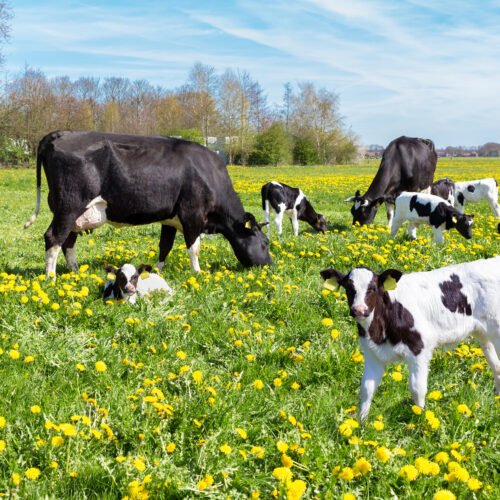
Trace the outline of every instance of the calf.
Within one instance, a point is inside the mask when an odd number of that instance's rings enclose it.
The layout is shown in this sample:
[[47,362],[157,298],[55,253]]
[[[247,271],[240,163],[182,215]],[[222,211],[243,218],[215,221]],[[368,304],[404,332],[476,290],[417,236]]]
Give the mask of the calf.
[[478,202],[482,200],[487,200],[491,208],[496,217],[500,217],[500,207],[498,203],[498,185],[495,179],[491,178],[485,178],[485,179],[463,182],[459,182],[455,183],[455,207],[463,214],[465,202]]
[[409,386],[415,404],[424,408],[429,366],[435,347],[442,346],[450,347],[472,335],[479,341],[485,356],[493,371],[496,393],[500,393],[500,256],[446,267],[430,271],[404,274],[397,270],[389,269],[378,275],[368,268],[356,268],[345,274],[332,268],[320,272],[328,288],[340,286],[345,289],[351,316],[357,320],[359,339],[364,354],[365,362],[360,394],[360,419],[366,419],[375,392],[382,378],[386,364],[393,362],[407,362],[409,369]]
[[454,181],[449,178],[442,178],[435,182],[431,186],[431,194],[438,196],[449,202],[450,204],[454,205],[455,201],[455,185]]
[[444,239],[444,230],[448,230],[455,227],[459,233],[467,239],[472,238],[472,228],[474,215],[463,215],[448,202],[437,196],[423,193],[403,192],[395,199],[395,213],[391,228],[391,238],[395,237],[402,223],[407,220],[409,220],[408,233],[411,238],[415,239],[417,226],[423,224],[430,225],[432,229],[436,243],[441,244]]
[[115,299],[122,299],[135,305],[138,296],[143,297],[148,295],[156,291],[163,291],[170,295],[173,291],[162,277],[156,274],[150,272],[153,268],[149,265],[142,264],[137,270],[132,264],[125,264],[118,269],[113,266],[106,266],[106,271],[115,275],[114,279],[110,279],[105,285],[104,292],[104,300]]
[[[325,232],[327,229],[326,222],[322,214],[318,214],[314,209],[301,190],[278,182],[272,181],[261,187],[262,205],[266,222],[270,222],[270,208],[272,207],[276,213],[274,221],[279,235],[282,235],[282,225],[283,217],[285,213],[290,217],[293,229],[294,235],[297,236],[299,231],[298,220],[306,222],[318,231]],[[268,229],[270,234],[270,225]]]

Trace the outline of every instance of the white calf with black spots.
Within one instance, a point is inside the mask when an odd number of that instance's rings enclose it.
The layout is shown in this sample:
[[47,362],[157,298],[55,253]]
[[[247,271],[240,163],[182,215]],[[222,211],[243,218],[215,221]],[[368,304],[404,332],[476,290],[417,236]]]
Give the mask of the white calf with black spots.
[[478,202],[483,200],[487,201],[496,217],[500,217],[500,206],[498,203],[498,185],[495,179],[491,178],[486,178],[484,179],[455,183],[455,206],[462,214],[465,209],[464,207],[466,202]]
[[391,268],[378,275],[366,268],[356,268],[346,274],[330,268],[320,273],[329,288],[340,286],[345,289],[351,314],[357,321],[359,339],[365,358],[365,363],[360,393],[360,419],[366,419],[375,392],[382,378],[387,364],[393,362],[404,362],[408,364],[410,376],[409,380],[410,390],[415,404],[423,408],[425,404],[429,366],[435,347],[450,348],[472,335],[477,339],[492,370],[496,393],[500,395],[500,256],[446,267],[430,271],[405,274]]

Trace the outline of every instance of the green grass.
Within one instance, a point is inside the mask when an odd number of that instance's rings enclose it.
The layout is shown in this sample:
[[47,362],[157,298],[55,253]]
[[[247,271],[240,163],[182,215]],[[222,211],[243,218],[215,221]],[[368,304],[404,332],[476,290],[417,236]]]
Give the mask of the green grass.
[[[299,488],[300,483],[281,483],[271,474],[291,457],[293,478],[306,484],[305,498],[339,498],[350,492],[358,498],[432,498],[437,491],[447,488],[459,498],[494,498],[500,495],[498,440],[500,425],[491,372],[474,341],[450,352],[436,352],[431,368],[428,391],[440,391],[441,399],[427,402],[440,424],[433,430],[426,416],[413,413],[406,366],[390,366],[375,397],[367,423],[357,428],[341,424],[355,417],[362,369],[355,326],[349,316],[344,295],[323,293],[319,270],[333,266],[346,270],[364,264],[378,271],[391,266],[409,271],[423,270],[500,254],[500,239],[487,204],[468,205],[467,211],[476,213],[474,239],[469,241],[450,231],[442,248],[434,245],[428,228],[420,228],[418,241],[408,241],[402,229],[394,241],[390,240],[383,209],[371,227],[351,228],[350,205],[342,202],[358,188],[364,191],[373,177],[376,163],[359,166],[299,168],[229,168],[246,209],[260,217],[260,185],[272,179],[300,186],[328,221],[331,231],[321,236],[301,223],[299,238],[294,238],[287,220],[281,240],[272,231],[273,268],[243,270],[222,237],[203,238],[200,275],[192,274],[182,239],[178,237],[163,274],[176,293],[165,305],[157,298],[134,306],[102,304],[101,294],[105,263],[156,263],[159,226],[119,229],[105,227],[78,240],[77,251],[82,273],[68,273],[60,256],[57,281],[44,280],[44,232],[52,217],[44,199],[36,224],[26,231],[22,229],[35,204],[35,170],[0,170],[0,414],[7,423],[1,428],[0,493],[25,498],[140,498],[148,493],[152,498],[237,498],[287,496],[287,489]],[[444,462],[435,476],[421,472],[413,482],[399,477],[400,468],[423,456],[432,460],[443,450],[482,485],[478,492],[451,476]],[[440,162],[436,177],[448,176],[460,180],[493,176],[500,180],[500,160],[453,160]],[[369,460],[372,470],[349,479],[349,470],[361,456]],[[30,481],[25,474],[29,468],[38,468],[41,476]],[[465,404],[473,413],[465,417],[456,408]],[[392,451],[386,463],[380,458],[384,447]],[[97,372],[95,362],[105,361],[107,371]],[[284,458],[278,447],[280,440],[289,446]],[[333,326],[323,326],[323,318],[332,318]],[[383,429],[377,430],[373,423],[383,422]],[[235,429],[245,429],[245,440]]]

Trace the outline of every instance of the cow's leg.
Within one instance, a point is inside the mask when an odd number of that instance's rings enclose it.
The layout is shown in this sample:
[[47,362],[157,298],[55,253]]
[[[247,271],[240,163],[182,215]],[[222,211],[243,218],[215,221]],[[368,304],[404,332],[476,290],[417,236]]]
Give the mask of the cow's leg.
[[498,192],[494,193],[490,193],[488,197],[488,202],[492,211],[496,217],[500,217],[500,206],[497,201],[498,197]]
[[199,256],[201,244],[201,240],[199,235],[194,242],[189,248],[188,246],[188,251],[190,259],[190,262],[192,270],[196,272],[200,272],[201,269],[199,263]]
[[267,221],[267,228],[268,236],[270,236],[270,205],[269,200],[266,199],[265,202],[264,219],[266,223]]
[[286,206],[284,203],[280,203],[276,211],[275,219],[274,219],[278,235],[282,235],[282,229],[283,217],[285,212]]
[[299,233],[299,226],[297,210],[294,208],[291,213],[291,222],[294,234],[297,237]]
[[386,201],[385,203],[386,207],[387,221],[387,225],[390,227],[392,227],[392,223],[394,215],[395,207],[395,205]]
[[403,220],[399,219],[396,217],[397,218],[393,218],[391,225],[390,237],[393,239],[397,235],[398,231],[402,224]]
[[423,409],[425,405],[425,398],[427,391],[427,383],[429,367],[429,359],[421,355],[411,357],[408,362],[410,375],[409,380],[410,392],[411,392],[414,403]]
[[74,232],[71,232],[63,244],[62,247],[65,258],[69,268],[73,271],[78,271],[79,267],[76,260],[76,247],[75,247],[78,234]]
[[[492,342],[486,337],[475,335],[480,344],[482,348],[484,355],[490,366],[492,370],[494,378],[495,386],[495,391],[497,395],[500,395],[500,360],[496,349]],[[500,341],[498,341],[498,350],[500,353]]]
[[174,227],[166,225],[162,225],[161,229],[161,233],[159,245],[159,256],[157,266],[159,270],[164,269],[165,261],[171,250],[173,246],[177,229]]
[[444,240],[444,227],[435,228],[433,225],[432,229],[434,236],[434,241],[438,244],[442,244]]
[[68,238],[69,237],[77,217],[74,217],[69,214],[64,214],[61,216],[55,216],[44,235],[45,240],[46,262],[46,274],[48,275],[52,274],[55,278],[57,258],[61,248]]
[[381,381],[384,371],[385,365],[373,355],[369,349],[365,349],[364,355],[365,359],[364,370],[361,384],[360,395],[360,407],[359,414],[360,420],[366,420],[374,394]]
[[412,239],[417,239],[417,224],[410,222],[409,221],[407,232],[408,230],[408,236]]

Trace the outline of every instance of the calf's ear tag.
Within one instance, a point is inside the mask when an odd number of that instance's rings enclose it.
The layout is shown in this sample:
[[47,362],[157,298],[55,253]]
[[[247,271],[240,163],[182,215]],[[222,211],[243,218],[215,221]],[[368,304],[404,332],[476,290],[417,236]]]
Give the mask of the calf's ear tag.
[[149,278],[150,274],[149,272],[145,271],[144,271],[140,274],[140,278],[143,280],[144,280],[148,278]]
[[395,290],[397,286],[397,283],[395,279],[391,276],[390,276],[384,281],[383,286],[383,287],[385,291]]
[[457,217],[456,216],[452,216],[452,222],[456,224],[458,221]]
[[110,281],[114,281],[116,279],[116,275],[113,273],[109,272],[107,275],[107,279]]
[[251,221],[247,221],[245,224],[245,228],[250,229],[251,229],[252,225],[251,227]]
[[332,291],[337,291],[339,287],[339,285],[337,281],[331,278],[324,280],[323,287],[326,289]]

